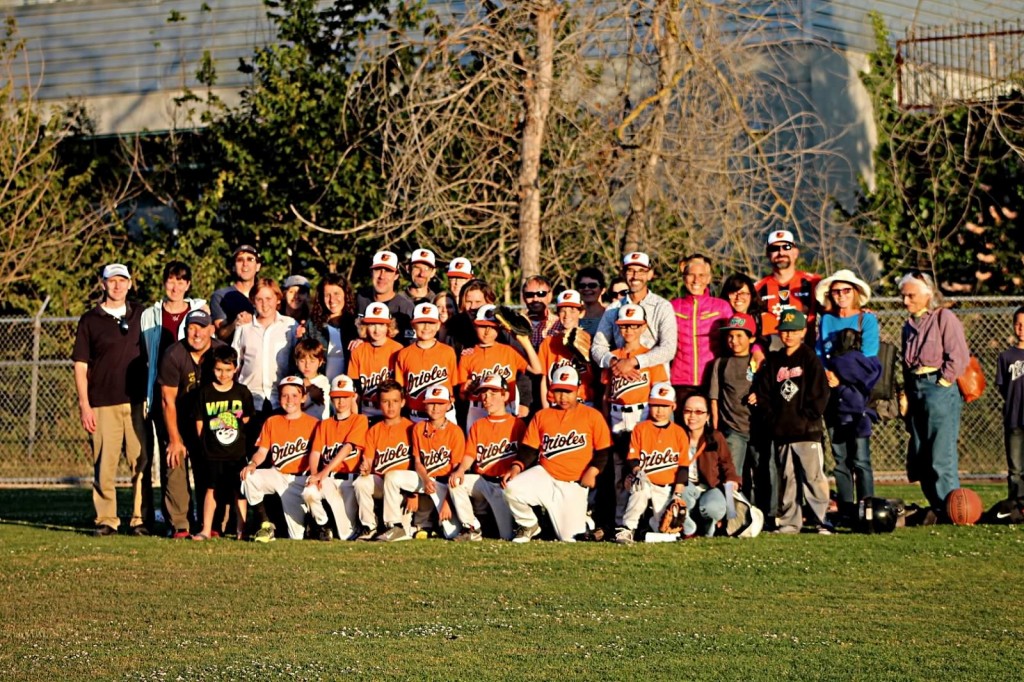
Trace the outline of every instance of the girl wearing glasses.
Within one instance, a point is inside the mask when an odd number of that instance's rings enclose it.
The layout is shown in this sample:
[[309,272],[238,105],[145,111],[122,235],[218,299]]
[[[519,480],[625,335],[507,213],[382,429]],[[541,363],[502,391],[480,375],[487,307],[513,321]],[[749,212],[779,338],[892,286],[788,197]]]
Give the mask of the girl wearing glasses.
[[815,349],[826,370],[826,378],[831,391],[826,420],[835,463],[834,475],[837,489],[840,514],[848,520],[855,518],[857,501],[874,495],[869,439],[872,433],[872,420],[878,416],[868,405],[871,391],[881,374],[881,366],[877,358],[879,346],[879,323],[875,314],[862,309],[872,295],[869,286],[850,270],[842,269],[819,283],[815,291],[815,296],[824,313],[820,317],[820,329]]

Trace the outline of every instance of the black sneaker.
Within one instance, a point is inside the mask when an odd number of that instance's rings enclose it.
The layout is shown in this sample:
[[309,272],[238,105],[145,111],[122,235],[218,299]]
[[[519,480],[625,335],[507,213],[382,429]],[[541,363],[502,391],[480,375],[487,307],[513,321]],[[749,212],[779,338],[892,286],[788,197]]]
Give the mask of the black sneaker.
[[333,540],[333,534],[332,530],[325,526],[323,526],[318,528],[315,536],[318,541],[323,541],[327,542]]
[[94,531],[94,535],[98,537],[104,537],[114,535],[118,533],[117,529],[109,525],[104,524],[96,527]]
[[147,537],[152,535],[145,525],[141,525],[134,526],[131,530],[131,535],[139,537]]

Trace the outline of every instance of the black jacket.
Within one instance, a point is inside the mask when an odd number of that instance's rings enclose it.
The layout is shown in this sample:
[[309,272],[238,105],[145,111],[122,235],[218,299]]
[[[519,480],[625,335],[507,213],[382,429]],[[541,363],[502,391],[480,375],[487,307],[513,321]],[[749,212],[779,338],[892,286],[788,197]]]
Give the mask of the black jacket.
[[802,343],[793,355],[787,356],[784,349],[770,352],[754,380],[753,391],[757,397],[757,403],[772,438],[777,443],[820,441],[823,435],[823,416],[828,404],[830,393],[823,366],[812,349]]

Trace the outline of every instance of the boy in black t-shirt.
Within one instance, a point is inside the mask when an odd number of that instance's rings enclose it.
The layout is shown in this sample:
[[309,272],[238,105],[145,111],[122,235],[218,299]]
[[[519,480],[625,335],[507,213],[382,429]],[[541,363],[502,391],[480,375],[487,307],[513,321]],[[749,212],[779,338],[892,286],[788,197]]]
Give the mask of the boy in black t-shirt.
[[192,540],[205,540],[211,538],[215,509],[231,503],[236,504],[237,536],[241,540],[245,533],[246,501],[240,496],[238,480],[246,461],[247,449],[244,426],[255,412],[252,395],[247,387],[234,381],[234,376],[237,370],[237,352],[230,345],[212,349],[214,381],[200,388],[196,404],[196,427],[201,441],[202,463],[206,473],[202,478],[207,485],[203,507],[203,529]]
[[996,384],[1004,400],[1003,421],[1008,472],[1007,479],[1009,500],[1024,500],[1024,480],[1021,475],[1024,470],[1024,307],[1019,307],[1013,313],[1013,328],[1016,339],[1014,346],[1002,352],[998,358]]

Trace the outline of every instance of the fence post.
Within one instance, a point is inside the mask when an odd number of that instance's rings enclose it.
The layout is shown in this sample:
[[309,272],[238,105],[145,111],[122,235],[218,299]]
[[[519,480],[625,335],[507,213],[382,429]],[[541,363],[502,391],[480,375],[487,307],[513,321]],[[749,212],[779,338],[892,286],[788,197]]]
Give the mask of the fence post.
[[33,340],[30,391],[28,448],[28,455],[31,463],[33,457],[37,431],[37,415],[39,380],[39,368],[41,337],[41,318],[51,299],[49,295],[47,295],[34,318],[33,325]]

